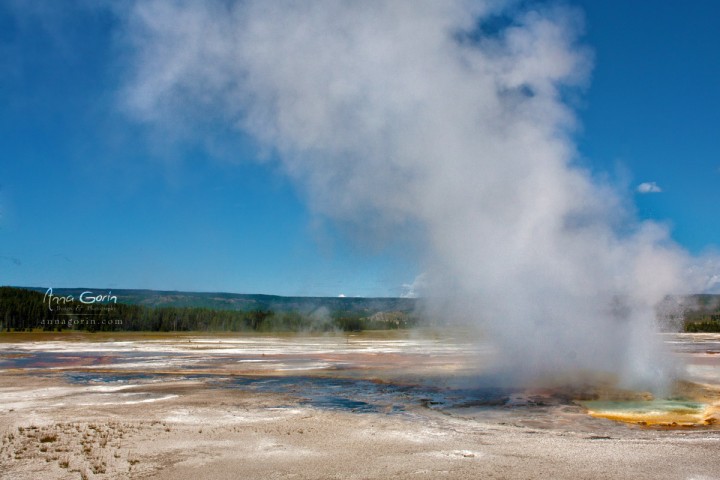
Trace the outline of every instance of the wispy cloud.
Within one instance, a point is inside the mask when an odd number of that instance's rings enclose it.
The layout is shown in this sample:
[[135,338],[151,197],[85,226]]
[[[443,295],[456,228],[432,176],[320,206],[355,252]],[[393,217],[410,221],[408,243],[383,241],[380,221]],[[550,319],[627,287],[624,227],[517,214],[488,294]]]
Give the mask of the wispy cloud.
[[637,192],[643,194],[654,193],[658,193],[662,192],[661,186],[658,186],[656,182],[645,182],[637,185]]

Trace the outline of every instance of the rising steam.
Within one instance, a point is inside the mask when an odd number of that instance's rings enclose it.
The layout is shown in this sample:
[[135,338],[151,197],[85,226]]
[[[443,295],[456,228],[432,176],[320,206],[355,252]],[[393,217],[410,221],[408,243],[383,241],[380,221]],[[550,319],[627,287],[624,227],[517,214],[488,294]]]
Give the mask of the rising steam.
[[372,234],[417,231],[415,248],[423,251],[425,295],[445,299],[443,315],[475,320],[506,355],[505,362],[518,380],[577,372],[611,372],[632,385],[654,385],[667,375],[655,356],[655,307],[666,295],[703,290],[707,276],[692,269],[693,259],[671,241],[663,225],[635,220],[618,192],[592,179],[590,174],[575,164],[576,151],[571,136],[576,119],[564,98],[589,78],[592,54],[578,42],[583,17],[573,10],[558,8],[523,8],[494,1],[350,1],[307,2],[139,2],[126,13],[126,40],[132,51],[132,74],[123,93],[124,107],[142,121],[173,128],[213,122],[249,134],[278,158],[283,171],[298,183],[315,212],[331,219],[360,226]]

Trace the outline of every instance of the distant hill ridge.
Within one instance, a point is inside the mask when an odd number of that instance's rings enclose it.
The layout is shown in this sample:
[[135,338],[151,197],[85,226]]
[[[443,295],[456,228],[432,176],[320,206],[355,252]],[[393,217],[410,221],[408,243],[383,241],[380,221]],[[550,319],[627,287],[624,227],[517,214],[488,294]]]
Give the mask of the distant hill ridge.
[[[92,292],[92,295],[106,295],[111,292],[117,299],[117,303],[155,307],[189,307],[239,311],[268,310],[279,312],[289,312],[310,313],[322,307],[332,311],[341,311],[371,315],[375,313],[392,311],[409,312],[415,308],[417,300],[412,298],[378,297],[296,297],[261,294],[245,294],[221,292],[194,292],[136,289],[78,288],[52,288],[54,296],[72,296],[77,300],[83,292]],[[40,287],[16,287],[44,293],[49,289]]]

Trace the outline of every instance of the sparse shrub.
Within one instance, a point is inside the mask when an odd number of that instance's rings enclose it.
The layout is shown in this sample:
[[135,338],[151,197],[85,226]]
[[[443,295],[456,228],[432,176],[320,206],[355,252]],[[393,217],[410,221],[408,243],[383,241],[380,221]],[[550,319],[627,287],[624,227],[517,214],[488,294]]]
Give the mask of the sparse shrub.
[[105,463],[98,460],[97,460],[93,462],[92,467],[92,473],[97,474],[105,473],[106,471],[106,467]]
[[50,432],[49,432],[42,434],[40,437],[40,442],[43,443],[53,442],[57,441],[57,434]]

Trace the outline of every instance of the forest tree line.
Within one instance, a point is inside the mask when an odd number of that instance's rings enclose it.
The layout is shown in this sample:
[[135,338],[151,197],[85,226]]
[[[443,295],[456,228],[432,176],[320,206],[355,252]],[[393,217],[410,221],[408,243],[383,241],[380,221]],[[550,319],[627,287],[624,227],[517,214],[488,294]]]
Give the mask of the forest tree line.
[[691,333],[698,332],[720,332],[720,296],[716,295],[705,294],[703,295],[692,295],[687,298],[687,305],[683,317],[684,330]]
[[416,323],[416,319],[410,314],[399,312],[377,312],[372,315],[362,315],[357,312],[319,310],[308,313],[286,311],[276,312],[271,309],[231,310],[196,307],[155,307],[109,302],[86,304],[75,298],[50,298],[41,292],[11,287],[0,287],[0,332],[44,330],[49,331],[77,330],[92,331],[152,331],[156,332],[221,331],[233,332],[254,331],[260,332],[287,331],[352,331],[408,328]]
[[[35,290],[11,287],[0,287],[0,332],[44,330],[49,331],[77,330],[90,331],[131,331],[178,332],[201,331],[232,332],[254,331],[258,332],[343,331],[378,330],[409,328],[419,323],[417,315],[406,311],[358,311],[321,308],[311,311],[275,310],[271,308],[229,309],[186,306],[151,306],[103,301],[99,303],[83,304],[78,297],[68,301],[66,297],[54,298],[49,302],[47,295]],[[720,332],[720,303],[716,296],[696,296],[691,298],[693,307],[685,309],[682,315],[683,330],[687,332]]]
[[694,315],[686,319],[684,326],[686,332],[695,333],[703,332],[716,333],[720,333],[720,312],[718,313],[707,313],[698,315]]

